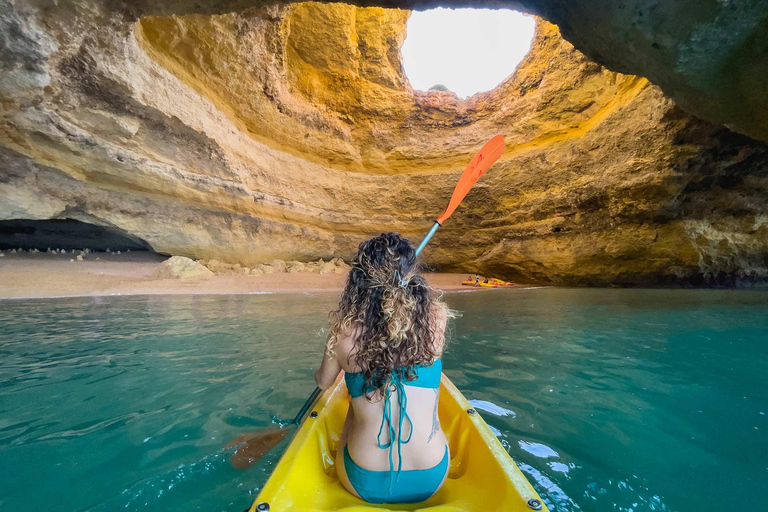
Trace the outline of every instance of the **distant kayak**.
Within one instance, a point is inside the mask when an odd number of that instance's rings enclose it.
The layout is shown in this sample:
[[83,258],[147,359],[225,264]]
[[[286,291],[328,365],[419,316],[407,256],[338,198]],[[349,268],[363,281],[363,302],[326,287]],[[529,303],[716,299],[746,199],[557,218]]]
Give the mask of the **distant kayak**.
[[461,285],[467,286],[471,286],[491,288],[507,287],[511,287],[515,286],[515,283],[503,281],[495,278],[490,278],[488,283],[484,282],[477,283],[473,280],[468,280],[462,281]]
[[349,493],[342,485],[336,475],[334,464],[338,441],[349,405],[348,393],[343,379],[339,379],[334,387],[325,392],[304,422],[251,507],[249,512],[268,511],[291,511],[314,512],[334,510],[364,511],[411,510],[506,512],[530,512],[547,508],[490,428],[451,381],[443,373],[438,404],[440,420],[448,440],[451,459],[448,477],[442,488],[427,501],[408,505],[371,505]]
[[499,286],[498,284],[492,283],[486,283],[482,282],[476,284],[475,281],[462,281],[462,285],[467,286],[479,287],[492,288],[498,288]]

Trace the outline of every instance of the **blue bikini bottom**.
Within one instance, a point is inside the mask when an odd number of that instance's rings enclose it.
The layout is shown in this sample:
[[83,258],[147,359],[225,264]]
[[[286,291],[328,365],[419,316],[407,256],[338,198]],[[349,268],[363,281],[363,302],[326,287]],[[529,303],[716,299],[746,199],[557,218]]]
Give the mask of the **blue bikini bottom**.
[[442,461],[432,468],[417,470],[404,470],[393,476],[393,471],[373,471],[362,468],[353,461],[345,444],[344,451],[344,463],[347,476],[354,489],[367,502],[376,504],[391,503],[415,503],[424,501],[431,497],[437,490],[445,477],[449,466],[449,454],[447,445]]

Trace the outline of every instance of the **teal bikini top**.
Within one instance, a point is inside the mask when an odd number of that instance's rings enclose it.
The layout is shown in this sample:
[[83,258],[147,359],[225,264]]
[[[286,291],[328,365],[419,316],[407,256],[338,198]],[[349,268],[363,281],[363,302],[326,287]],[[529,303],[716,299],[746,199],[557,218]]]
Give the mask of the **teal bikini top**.
[[[441,359],[436,359],[430,366],[418,365],[414,366],[414,371],[417,377],[411,381],[404,380],[403,368],[393,371],[393,384],[397,386],[396,382],[401,382],[407,386],[435,389],[439,388],[442,370],[442,363]],[[347,372],[345,375],[345,380],[349,393],[352,398],[356,398],[375,391],[375,387],[366,386],[364,372]]]
[[[389,464],[392,477],[390,484],[390,491],[399,475],[402,467],[401,445],[410,442],[413,430],[413,424],[406,410],[407,402],[407,396],[404,386],[438,389],[440,384],[442,369],[442,359],[436,359],[430,366],[418,365],[414,367],[416,378],[410,381],[406,380],[403,367],[392,371],[392,384],[397,391],[399,415],[399,423],[397,432],[392,424],[392,417],[391,388],[386,390],[384,396],[384,409],[382,421],[377,438],[379,449],[389,449]],[[345,373],[345,380],[350,396],[356,398],[375,391],[375,387],[366,386],[365,378],[363,372]],[[407,439],[401,439],[402,428],[405,420],[411,425]],[[397,445],[398,467],[394,471],[393,454],[394,440]],[[381,438],[386,423],[389,436],[389,440],[386,444],[382,443]]]

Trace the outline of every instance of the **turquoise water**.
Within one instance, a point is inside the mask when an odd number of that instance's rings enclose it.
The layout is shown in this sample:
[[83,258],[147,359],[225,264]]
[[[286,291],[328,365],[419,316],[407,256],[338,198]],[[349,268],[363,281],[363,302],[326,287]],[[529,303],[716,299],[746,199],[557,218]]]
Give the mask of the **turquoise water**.
[[[551,508],[560,511],[720,511],[741,506],[758,511],[766,504],[768,468],[768,293],[750,291],[588,290],[550,288],[449,294],[445,298],[464,315],[455,324],[444,370],[474,403]],[[327,312],[333,305],[334,297],[298,295],[244,295],[57,299],[0,301],[0,510],[37,511],[52,507],[62,511],[164,510],[240,511],[250,504],[280,454],[275,452],[250,471],[238,472],[229,466],[224,444],[242,432],[291,418],[313,387],[312,376],[323,343]]]

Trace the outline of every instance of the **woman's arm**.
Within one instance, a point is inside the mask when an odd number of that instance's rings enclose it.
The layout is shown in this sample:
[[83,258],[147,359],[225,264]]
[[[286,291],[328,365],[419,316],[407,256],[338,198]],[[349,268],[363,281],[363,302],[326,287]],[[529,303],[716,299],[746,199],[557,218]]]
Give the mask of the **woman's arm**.
[[444,349],[445,341],[445,333],[449,316],[447,308],[448,307],[441,303],[432,309],[431,313],[433,317],[432,321],[435,329],[434,332],[435,338],[433,341],[433,349],[438,357],[441,357]]
[[324,352],[321,364],[315,374],[315,380],[317,385],[320,389],[325,390],[331,386],[335,381],[342,368],[336,356],[330,357]]

